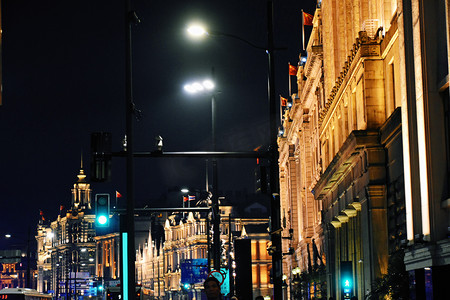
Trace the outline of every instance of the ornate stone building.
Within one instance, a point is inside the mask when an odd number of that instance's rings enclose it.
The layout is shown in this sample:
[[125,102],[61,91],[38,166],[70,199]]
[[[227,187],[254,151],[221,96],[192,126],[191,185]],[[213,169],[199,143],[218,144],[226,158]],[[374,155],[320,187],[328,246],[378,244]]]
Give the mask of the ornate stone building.
[[51,290],[51,253],[52,245],[53,233],[49,225],[40,220],[40,221],[37,227],[37,233],[36,237],[37,245],[37,273],[38,271],[37,291],[46,293]]
[[[198,283],[190,287],[189,292],[183,292],[181,284],[181,266],[183,261],[187,259],[208,259],[208,223],[206,217],[190,212],[183,218],[173,215],[166,219],[164,229],[165,235],[164,244],[153,240],[150,233],[145,244],[140,246],[137,254],[136,269],[137,279],[150,294],[167,299],[181,299],[183,293],[188,293],[192,299],[201,299],[202,283]],[[269,237],[267,230],[268,222],[267,218],[243,218],[233,217],[231,206],[221,206],[221,240],[223,244],[223,252],[222,262],[224,267],[230,266],[232,259],[233,246],[233,239],[242,238],[250,239],[249,255],[251,255],[251,270],[253,295],[270,296],[272,287],[270,280],[271,258],[267,252]],[[233,272],[230,272],[230,290],[233,290]]]
[[[289,274],[292,294],[301,293],[303,298],[331,296],[338,299],[342,298],[342,279],[345,266],[349,264],[352,274],[351,294],[363,299],[367,294],[375,294],[371,283],[387,274],[396,257],[402,258],[411,279],[411,291],[418,298],[441,296],[444,290],[441,274],[449,271],[450,255],[448,246],[450,145],[449,106],[449,0],[428,1],[418,0],[356,0],[324,0],[318,2],[313,21],[313,27],[307,47],[307,60],[300,63],[297,74],[298,92],[292,95],[292,106],[286,109],[283,116],[284,133],[279,137],[282,216],[285,220],[285,236],[292,228],[293,240],[284,240],[284,249],[294,246],[295,256],[284,258],[285,273]],[[320,266],[326,263],[326,276]]]
[[[397,13],[397,1],[347,1],[323,0],[315,11],[311,35],[306,49],[308,54],[306,62],[300,64],[297,75],[298,93],[292,95],[292,107],[285,111],[283,122],[285,133],[279,138],[280,152],[280,179],[282,186],[282,210],[287,217],[286,228],[294,229],[293,239],[287,243],[295,248],[295,256],[286,259],[286,273],[294,271],[296,277],[291,275],[291,281],[294,285],[292,292],[307,297],[341,296],[341,265],[347,262],[351,264],[354,282],[351,293],[362,299],[374,280],[387,272],[389,250],[395,251],[404,237],[404,200],[402,196],[403,173],[402,169],[400,115],[400,88],[396,83],[400,82]],[[388,231],[388,198],[392,200],[393,210],[397,209],[398,219]]]
[[93,280],[95,275],[95,255],[96,245],[94,240],[95,234],[94,222],[95,218],[94,212],[92,208],[90,184],[86,182],[86,176],[81,164],[80,172],[77,176],[78,180],[74,185],[72,189],[72,195],[71,206],[66,210],[61,207],[60,213],[55,221],[52,221],[50,225],[39,224],[38,229],[38,233],[36,237],[38,244],[38,289],[44,291],[53,291],[56,297],[68,295],[84,295],[89,289],[88,282]]

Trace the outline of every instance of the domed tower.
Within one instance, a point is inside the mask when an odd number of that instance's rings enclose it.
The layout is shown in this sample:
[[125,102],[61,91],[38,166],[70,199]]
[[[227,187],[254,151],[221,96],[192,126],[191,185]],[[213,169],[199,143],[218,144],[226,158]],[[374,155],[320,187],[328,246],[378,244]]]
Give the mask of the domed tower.
[[79,174],[77,175],[78,179],[74,185],[72,191],[72,209],[77,209],[84,210],[86,209],[91,210],[91,195],[92,191],[90,187],[90,184],[86,182],[86,176],[83,169],[83,159],[81,155],[81,165]]

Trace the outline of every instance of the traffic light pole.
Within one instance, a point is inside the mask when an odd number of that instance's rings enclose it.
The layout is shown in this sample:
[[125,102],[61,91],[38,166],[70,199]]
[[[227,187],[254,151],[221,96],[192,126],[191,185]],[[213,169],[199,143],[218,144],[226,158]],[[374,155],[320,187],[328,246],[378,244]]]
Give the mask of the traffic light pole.
[[277,107],[275,93],[274,43],[273,30],[273,0],[267,1],[267,20],[268,47],[267,51],[268,57],[268,92],[270,116],[270,146],[269,150],[270,160],[270,188],[272,196],[271,203],[271,236],[272,246],[275,250],[272,255],[273,284],[274,288],[273,293],[274,299],[282,299],[282,244],[281,233],[282,229],[281,224],[279,186],[278,146],[277,143]]
[[135,246],[134,201],[134,173],[133,150],[133,122],[134,106],[132,86],[132,49],[131,28],[133,21],[136,21],[136,15],[131,9],[131,0],[125,0],[125,25],[126,43],[125,47],[126,55],[126,60],[125,65],[126,69],[125,82],[126,93],[125,97],[127,146],[126,151],[126,183],[127,201],[126,224],[126,237],[127,245],[126,245],[128,254],[127,259],[127,280],[128,278],[127,290],[124,285],[122,285],[123,290],[127,291],[127,295],[123,292],[124,300],[131,300],[135,298]]

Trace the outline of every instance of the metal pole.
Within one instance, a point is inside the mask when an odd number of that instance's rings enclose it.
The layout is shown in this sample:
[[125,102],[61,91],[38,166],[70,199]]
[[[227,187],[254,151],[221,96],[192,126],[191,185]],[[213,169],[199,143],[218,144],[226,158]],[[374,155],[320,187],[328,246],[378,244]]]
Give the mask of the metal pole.
[[206,226],[207,244],[207,250],[208,268],[208,273],[210,273],[212,269],[211,266],[211,253],[210,248],[211,250],[211,245],[210,228],[209,217],[207,217],[206,220]]
[[[212,199],[213,221],[213,242],[214,246],[213,251],[213,265],[215,270],[220,270],[220,213],[218,199],[218,182],[217,159],[213,157],[212,162]],[[216,107],[216,103],[215,94],[213,93],[211,97],[211,120],[212,142],[212,150],[216,152],[216,135],[215,131]],[[212,78],[214,81],[214,68],[212,68]]]
[[129,299],[130,300],[135,298],[135,240],[134,217],[134,185],[133,150],[133,121],[132,117],[134,112],[134,108],[132,88],[132,48],[131,29],[132,23],[136,18],[135,14],[131,9],[131,0],[125,0],[125,19],[126,47],[125,80],[126,96],[125,94],[126,116],[127,151],[126,159],[127,177],[126,182],[127,198],[126,231],[128,235],[128,243],[127,247],[128,253],[128,295],[124,295],[125,300]]
[[269,98],[270,120],[270,170],[270,187],[272,195],[271,204],[271,225],[272,223],[271,236],[272,246],[276,248],[272,256],[272,262],[274,293],[274,299],[282,299],[282,256],[281,223],[280,210],[279,187],[278,151],[277,140],[277,120],[275,90],[274,46],[273,27],[273,1],[269,0],[267,3],[267,17],[268,21],[267,25],[268,41],[268,48],[267,52],[269,65],[268,66],[268,90]]
[[221,247],[220,238],[220,213],[218,199],[217,168],[217,161],[215,158],[213,161],[213,199],[212,197],[213,205],[213,227],[214,235],[213,233],[214,255],[214,270],[220,270],[220,245]]
[[32,280],[30,278],[31,271],[30,260],[31,251],[30,246],[30,242],[31,228],[29,225],[28,229],[27,246],[26,255],[27,263],[26,274],[26,278],[25,287],[28,288],[32,288],[31,284]]

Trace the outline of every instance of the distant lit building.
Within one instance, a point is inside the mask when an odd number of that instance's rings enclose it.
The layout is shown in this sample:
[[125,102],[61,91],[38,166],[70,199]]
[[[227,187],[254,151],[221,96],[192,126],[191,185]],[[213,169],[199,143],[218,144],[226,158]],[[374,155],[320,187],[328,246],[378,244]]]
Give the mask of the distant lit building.
[[120,263],[122,261],[120,255],[120,242],[120,235],[117,231],[113,233],[106,234],[94,237],[96,244],[96,277],[102,280],[105,286],[114,286],[119,283],[120,271],[121,266]]
[[36,286],[36,277],[37,273],[36,268],[34,262],[34,257],[31,257],[30,252],[27,257],[27,252],[19,249],[10,249],[6,250],[0,250],[0,290],[4,288],[26,288],[24,287],[35,288]]
[[36,242],[37,240],[37,270],[38,274],[37,279],[37,287],[36,289],[40,292],[45,292],[51,291],[51,281],[52,275],[51,268],[52,270],[51,261],[51,254],[53,233],[48,223],[47,225],[44,220],[40,220],[37,229]]
[[[190,287],[188,291],[183,291],[181,284],[181,267],[184,260],[197,259],[208,259],[208,223],[206,217],[198,213],[189,212],[183,218],[179,215],[171,215],[164,223],[165,239],[162,245],[158,240],[154,241],[150,233],[146,243],[141,246],[137,252],[136,271],[138,282],[154,296],[165,297],[164,299],[180,299],[184,293],[188,293],[192,298],[195,294],[197,300],[201,298],[202,283],[198,283]],[[233,290],[233,269],[230,265],[233,255],[238,255],[230,245],[236,239],[244,238],[250,240],[249,255],[251,265],[252,283],[247,282],[254,295],[270,296],[272,287],[270,281],[271,259],[266,250],[269,244],[268,225],[268,219],[248,217],[242,218],[233,216],[231,206],[220,206],[221,216],[221,239],[223,247],[221,260],[223,267],[230,268],[230,280],[231,290]]]
[[94,226],[95,216],[92,208],[90,184],[86,182],[86,177],[82,165],[78,176],[78,181],[73,185],[72,194],[71,206],[66,210],[61,207],[61,212],[57,219],[48,226],[42,224],[38,226],[38,234],[36,238],[38,243],[38,269],[39,267],[38,280],[39,284],[38,289],[44,291],[52,291],[57,298],[74,295],[82,296],[88,292],[89,288],[89,283],[95,279],[95,257],[96,245],[94,239],[96,234]]

